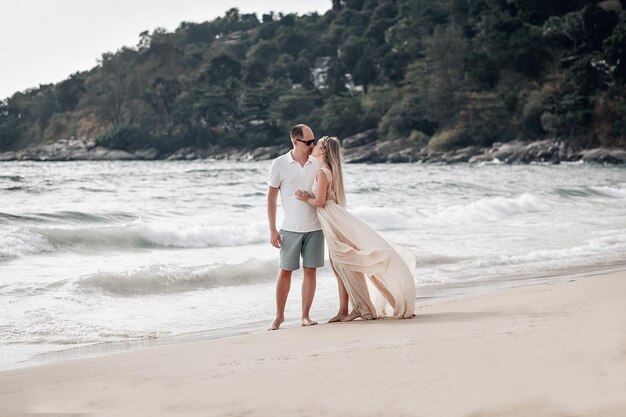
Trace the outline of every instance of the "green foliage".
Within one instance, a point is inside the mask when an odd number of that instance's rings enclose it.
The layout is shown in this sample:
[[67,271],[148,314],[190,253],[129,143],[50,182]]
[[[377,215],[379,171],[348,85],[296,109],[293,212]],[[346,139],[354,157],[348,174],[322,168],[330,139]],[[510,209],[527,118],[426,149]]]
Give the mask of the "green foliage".
[[209,61],[209,65],[206,71],[202,74],[206,76],[206,81],[212,84],[218,84],[230,78],[234,78],[237,79],[241,77],[242,67],[240,62],[234,57],[227,53],[222,53],[215,56]]
[[414,130],[409,134],[409,139],[418,145],[418,146],[423,147],[427,146],[430,140],[430,139],[425,133],[418,131]]
[[137,126],[121,125],[114,128],[105,134],[96,138],[96,143],[97,145],[120,150],[131,151],[139,149],[153,144],[153,140],[149,134]]
[[202,23],[183,22],[173,33],[160,28],[140,33],[138,45],[103,54],[96,68],[76,74],[55,85],[45,85],[15,94],[0,105],[0,149],[14,149],[33,143],[70,137],[98,137],[99,144],[126,150],[155,147],[165,153],[184,146],[254,147],[282,143],[290,125],[308,122],[317,134],[345,136],[376,127],[383,139],[410,138],[421,145],[442,149],[471,145],[488,145],[495,141],[555,137],[577,143],[625,144],[626,118],[623,101],[626,78],[626,14],[622,0],[336,0],[324,15],[265,14],[260,18],[231,9],[224,16]]
[[254,87],[265,80],[269,75],[269,68],[275,61],[278,57],[280,52],[275,41],[271,40],[262,41],[253,46],[248,52],[246,58],[245,65],[244,80],[248,86]]
[[[544,132],[542,116],[549,113],[544,113],[544,104],[542,95],[538,92],[531,93],[523,107],[522,124],[524,130],[529,137],[540,137]],[[546,125],[552,126],[552,122],[546,121]]]
[[541,128],[545,131],[555,135],[560,131],[561,127],[560,121],[559,117],[549,112],[543,112],[540,117]]
[[432,137],[428,143],[428,148],[439,151],[447,151],[456,148],[467,146],[470,142],[465,133],[464,134],[464,129],[456,128],[450,128],[452,129],[442,130]]
[[13,149],[20,136],[19,121],[18,117],[16,117],[15,110],[4,102],[0,102],[0,150],[5,151]]
[[[303,120],[309,120],[316,110],[323,105],[324,101],[323,96],[317,92],[302,88],[296,88],[285,91],[279,96],[277,100],[273,102],[270,108],[270,119],[274,121],[277,126],[292,126]],[[318,126],[309,123],[315,128]]]
[[362,131],[364,127],[361,122],[361,116],[362,111],[359,97],[351,96],[331,96],[325,102],[323,107],[317,111],[313,118],[319,122],[313,125],[320,126],[315,129],[323,135],[331,135],[341,137],[345,137]]
[[62,111],[70,111],[75,108],[86,91],[85,86],[85,79],[84,74],[76,73],[66,80],[59,83],[55,86],[55,95],[59,106]]
[[605,42],[605,55],[610,64],[611,67],[614,67],[614,76],[622,83],[626,82],[626,19],[622,18],[622,20]]
[[570,138],[579,133],[590,123],[591,115],[590,107],[586,96],[574,92],[563,94],[560,103],[560,125],[563,126],[563,134]]
[[362,119],[364,124],[367,129],[378,127],[380,122],[394,105],[401,97],[400,89],[389,86],[378,86],[369,90],[368,94],[363,96],[361,100],[361,105],[363,110]]

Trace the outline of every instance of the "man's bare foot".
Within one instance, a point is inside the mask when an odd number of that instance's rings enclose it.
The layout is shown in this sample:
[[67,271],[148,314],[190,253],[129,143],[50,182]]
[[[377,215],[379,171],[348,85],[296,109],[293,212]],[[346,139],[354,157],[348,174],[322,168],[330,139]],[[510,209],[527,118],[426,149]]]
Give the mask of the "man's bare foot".
[[315,321],[314,321],[307,317],[302,319],[302,326],[309,326],[316,325],[319,324]]
[[284,318],[280,317],[282,318],[277,317],[268,328],[268,331],[274,330],[278,330],[283,322],[284,320]]
[[361,317],[361,313],[355,310],[352,311],[352,312],[343,319],[342,318],[342,322],[347,322],[352,321],[360,317]]
[[328,320],[328,323],[340,322],[348,316],[348,314],[346,313],[340,312],[335,316]]

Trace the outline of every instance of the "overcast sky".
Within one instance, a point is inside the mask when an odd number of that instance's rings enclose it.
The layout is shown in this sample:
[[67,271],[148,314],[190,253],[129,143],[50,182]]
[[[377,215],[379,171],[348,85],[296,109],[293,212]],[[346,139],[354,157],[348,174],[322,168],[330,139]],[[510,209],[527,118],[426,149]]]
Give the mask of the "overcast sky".
[[135,46],[142,31],[163,27],[170,31],[174,30],[182,21],[201,22],[221,16],[230,8],[237,7],[241,13],[257,13],[258,17],[270,11],[303,14],[316,11],[322,14],[332,7],[332,0],[281,1],[265,0],[48,0],[0,0],[0,100],[22,90],[42,84],[59,82],[75,72],[92,68],[97,64],[97,59],[105,52],[115,51],[123,46]]

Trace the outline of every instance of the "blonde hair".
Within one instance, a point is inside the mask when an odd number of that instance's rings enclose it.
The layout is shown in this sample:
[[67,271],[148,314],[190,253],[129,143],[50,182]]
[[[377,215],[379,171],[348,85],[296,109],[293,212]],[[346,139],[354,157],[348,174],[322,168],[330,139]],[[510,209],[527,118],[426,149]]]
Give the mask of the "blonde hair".
[[346,205],[346,198],[343,178],[342,165],[342,156],[340,143],[337,137],[324,136],[319,140],[323,142],[322,146],[326,151],[326,159],[331,168],[332,174],[332,187],[335,193],[337,199],[337,203],[343,207]]

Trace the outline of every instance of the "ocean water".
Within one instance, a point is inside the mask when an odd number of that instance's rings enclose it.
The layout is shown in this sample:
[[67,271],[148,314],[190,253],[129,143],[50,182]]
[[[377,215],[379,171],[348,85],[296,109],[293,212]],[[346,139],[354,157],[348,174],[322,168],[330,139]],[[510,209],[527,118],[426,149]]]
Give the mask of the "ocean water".
[[[44,354],[94,346],[112,346],[231,334],[242,329],[262,330],[274,316],[274,286],[279,252],[269,244],[265,202],[268,162],[206,161],[0,163],[0,367],[14,366]],[[426,304],[441,298],[566,278],[594,271],[626,269],[626,168],[613,166],[565,165],[368,165],[346,165],[346,183],[349,209],[388,239],[413,251],[417,260],[415,278],[418,304]],[[328,267],[318,273],[318,287],[312,313],[317,320],[329,319],[337,310],[336,282]],[[287,326],[296,325],[299,319],[301,274],[296,272],[287,308]]]

